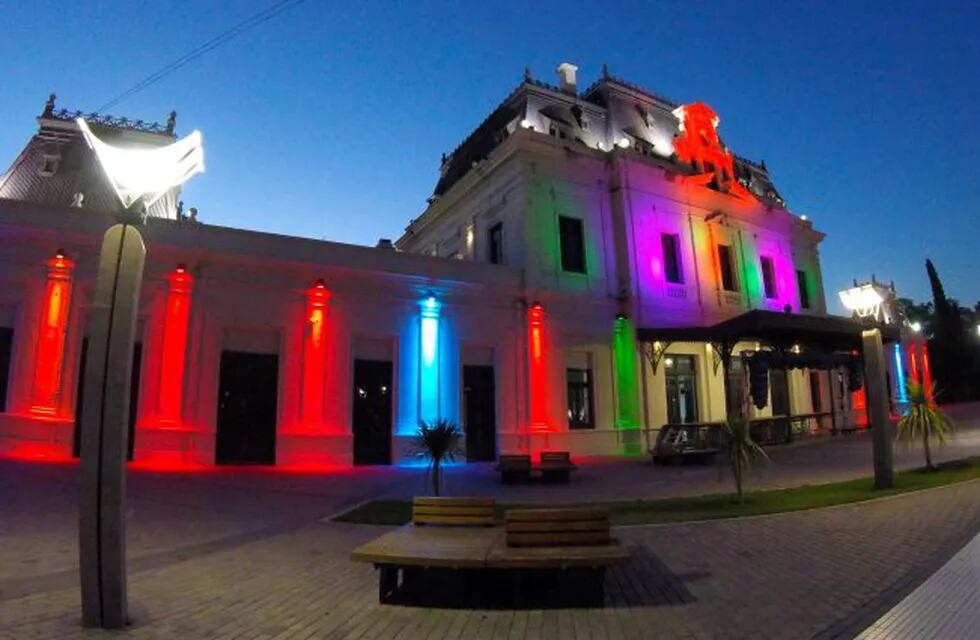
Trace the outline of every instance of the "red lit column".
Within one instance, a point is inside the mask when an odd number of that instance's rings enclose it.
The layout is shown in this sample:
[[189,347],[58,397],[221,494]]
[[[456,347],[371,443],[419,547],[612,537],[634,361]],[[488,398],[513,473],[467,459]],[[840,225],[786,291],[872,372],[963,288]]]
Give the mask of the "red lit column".
[[934,404],[933,392],[933,388],[927,344],[924,339],[921,343],[921,358],[923,378],[922,382],[927,400],[928,400],[929,404]]
[[166,300],[161,351],[161,363],[158,404],[159,418],[162,423],[179,424],[182,420],[182,404],[185,368],[193,278],[182,264],[167,276],[169,287]]
[[912,380],[919,384],[921,381],[919,373],[918,362],[916,351],[916,344],[915,340],[909,341],[908,348],[911,376]]
[[48,271],[35,359],[32,401],[32,412],[53,415],[57,412],[61,392],[67,322],[69,314],[71,293],[71,273],[75,264],[59,249],[54,257],[47,263]]
[[326,335],[327,309],[330,293],[322,280],[318,280],[306,293],[305,334],[303,348],[302,388],[301,409],[301,422],[306,429],[316,430],[324,424],[324,404],[325,396],[327,340]]
[[529,415],[530,421],[529,428],[533,430],[548,430],[547,400],[547,376],[545,352],[546,348],[545,343],[544,311],[540,303],[535,303],[528,309],[528,368],[529,390]]

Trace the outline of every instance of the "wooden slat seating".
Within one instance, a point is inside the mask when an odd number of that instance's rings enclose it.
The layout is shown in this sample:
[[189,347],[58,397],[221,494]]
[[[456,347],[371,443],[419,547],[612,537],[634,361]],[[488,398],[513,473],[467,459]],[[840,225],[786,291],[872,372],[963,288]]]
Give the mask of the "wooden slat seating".
[[505,517],[506,545],[515,547],[536,546],[541,547],[607,545],[611,543],[609,514],[608,509],[594,508],[547,508],[545,509],[518,509],[508,510]]
[[[466,498],[417,498],[413,503],[413,524],[406,525],[358,547],[351,554],[351,560],[372,563],[379,569],[379,600],[388,603],[398,592],[419,593],[417,586],[421,570],[444,570],[463,571],[465,576],[475,572],[492,577],[500,572],[513,578],[514,598],[522,602],[522,581],[526,574],[545,575],[577,587],[578,592],[591,604],[602,603],[605,567],[628,563],[630,555],[611,535],[608,509],[587,507],[539,509],[515,509],[507,511],[504,528],[475,524],[480,519],[487,519],[494,509],[494,500]],[[453,509],[457,512],[450,515],[434,514],[437,509]],[[458,510],[481,511],[484,515],[458,514]],[[447,519],[454,519],[458,524],[450,524]]]
[[505,454],[499,456],[497,467],[501,474],[501,479],[502,483],[507,484],[518,482],[526,482],[530,481],[532,463],[531,462],[531,456],[527,454]]
[[569,480],[570,472],[575,468],[571,460],[569,451],[542,451],[540,455],[540,463],[539,468],[542,475],[542,479],[547,482],[560,482],[567,483]]
[[412,524],[419,525],[451,526],[458,527],[492,527],[495,523],[495,500],[491,498],[423,497],[415,497],[413,501],[412,514]]

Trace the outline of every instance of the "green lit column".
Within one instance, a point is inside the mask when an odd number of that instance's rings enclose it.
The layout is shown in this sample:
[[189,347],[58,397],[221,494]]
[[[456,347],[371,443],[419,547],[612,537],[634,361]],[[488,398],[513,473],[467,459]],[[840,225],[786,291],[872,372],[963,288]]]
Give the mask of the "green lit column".
[[630,432],[621,434],[625,453],[640,453],[641,449],[639,436],[640,420],[639,393],[637,374],[637,351],[633,324],[629,318],[623,314],[619,314],[614,322],[613,353],[617,395],[617,417],[615,423],[616,429]]

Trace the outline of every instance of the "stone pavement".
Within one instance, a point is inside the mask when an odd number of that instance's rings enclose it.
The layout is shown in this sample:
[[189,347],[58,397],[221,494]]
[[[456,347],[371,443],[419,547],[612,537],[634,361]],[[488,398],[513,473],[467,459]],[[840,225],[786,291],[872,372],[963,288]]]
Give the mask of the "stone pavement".
[[980,534],[945,565],[890,611],[859,636],[860,640],[973,640],[980,636]]
[[[424,479],[420,469],[392,468],[306,474],[269,470],[226,469],[190,474],[135,472],[130,474],[129,531],[131,638],[439,638],[443,637],[622,638],[850,638],[883,616],[980,531],[980,481],[858,505],[741,520],[626,528],[617,533],[636,556],[631,567],[610,572],[604,609],[500,610],[425,609],[378,605],[375,570],[346,560],[351,548],[385,530],[379,527],[319,522],[322,518],[370,497],[418,492]],[[0,460],[0,639],[106,637],[111,634],[79,628],[76,524],[77,466]],[[593,480],[555,489],[553,500],[586,500],[612,494],[621,498],[730,490],[713,468],[681,467],[662,469],[638,460],[588,462],[577,476]],[[777,486],[868,474],[870,467],[869,441],[861,435],[773,451],[774,463],[754,484]],[[470,491],[494,476],[485,470],[453,469],[448,483],[453,492]],[[976,430],[965,429],[941,456],[952,457],[979,453],[980,443]],[[904,465],[920,464],[917,450],[902,458]]]

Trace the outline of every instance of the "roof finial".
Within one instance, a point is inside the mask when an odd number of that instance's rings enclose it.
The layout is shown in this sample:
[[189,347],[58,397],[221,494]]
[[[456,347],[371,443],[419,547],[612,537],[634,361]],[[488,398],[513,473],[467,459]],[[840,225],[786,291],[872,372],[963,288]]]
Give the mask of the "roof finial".
[[166,122],[166,132],[169,134],[173,134],[175,129],[177,115],[176,111],[171,111]]
[[530,68],[525,66],[524,71],[524,81],[527,82],[532,82],[533,80],[532,74]]
[[46,101],[42,117],[50,117],[52,114],[55,107],[56,94],[51,93]]
[[602,75],[603,79],[609,79],[611,76],[608,65],[605,63],[603,63],[602,68]]

